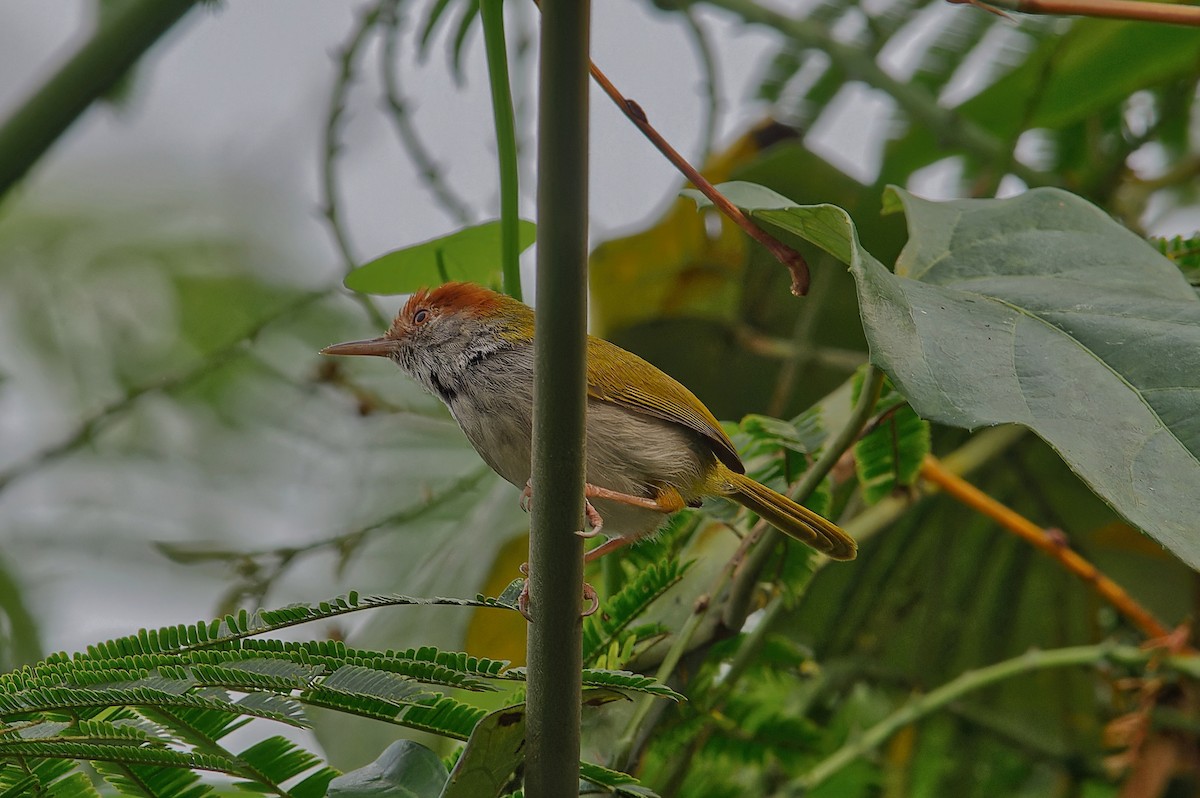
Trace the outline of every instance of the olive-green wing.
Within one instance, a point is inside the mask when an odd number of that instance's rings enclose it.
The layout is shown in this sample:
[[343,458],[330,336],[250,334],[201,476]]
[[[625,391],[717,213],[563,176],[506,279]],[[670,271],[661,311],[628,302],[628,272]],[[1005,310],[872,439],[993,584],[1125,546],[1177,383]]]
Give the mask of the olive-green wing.
[[[590,397],[684,426],[702,435],[710,443],[712,451],[725,466],[737,473],[744,473],[745,469],[732,442],[722,429],[716,419],[700,400],[685,387],[653,365],[607,341],[589,336],[587,373]],[[653,395],[636,386],[651,384],[657,388]]]

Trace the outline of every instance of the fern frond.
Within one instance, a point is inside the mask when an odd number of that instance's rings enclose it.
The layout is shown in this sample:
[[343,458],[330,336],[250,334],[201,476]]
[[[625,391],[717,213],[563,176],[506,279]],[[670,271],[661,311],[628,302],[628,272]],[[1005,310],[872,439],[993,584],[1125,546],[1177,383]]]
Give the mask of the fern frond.
[[677,560],[669,560],[643,569],[617,593],[606,600],[599,611],[585,618],[582,633],[584,663],[591,663],[608,651],[611,644],[618,639],[631,623],[672,586],[678,582],[690,567],[691,563],[681,563]]
[[440,698],[440,694],[427,691],[421,683],[390,673],[352,665],[348,665],[340,668],[321,681],[321,688],[349,695],[359,695],[383,700],[397,705],[430,704]]
[[22,757],[83,760],[95,762],[110,762],[128,764],[161,766],[220,772],[236,771],[236,763],[229,758],[207,753],[188,752],[157,746],[118,744],[99,744],[75,741],[65,738],[54,738],[45,740],[32,740],[8,739],[0,741],[0,757]]
[[397,718],[397,722],[409,727],[461,740],[466,740],[477,723],[487,714],[486,710],[465,704],[448,697],[443,697],[430,706],[410,706]]
[[[136,634],[89,646],[85,652],[72,655],[61,652],[48,657],[43,666],[52,667],[60,663],[82,660],[113,661],[129,657],[134,662],[143,655],[211,648],[227,648],[246,638],[275,632],[292,626],[325,620],[349,613],[375,608],[397,606],[449,606],[510,608],[507,603],[481,597],[469,599],[439,597],[425,598],[395,594],[362,596],[353,591],[345,595],[313,605],[295,605],[273,610],[260,610],[252,614],[245,611],[209,622],[202,621],[190,626],[180,625],[140,631]],[[0,677],[0,689],[4,688],[4,677]]]
[[6,789],[0,789],[0,798],[24,798],[33,795],[49,798],[101,798],[101,794],[97,791],[90,778],[84,773],[76,772],[70,775],[48,783],[39,781],[36,776],[28,775]]
[[93,765],[104,780],[125,795],[148,796],[152,798],[200,798],[214,794],[213,788],[200,782],[198,774],[191,770],[178,767],[157,767],[127,764],[122,762],[108,762],[94,761]]
[[658,798],[657,794],[648,788],[641,785],[636,778],[628,774],[610,769],[588,762],[580,762],[580,774],[583,779],[621,795],[636,798]]
[[282,783],[320,766],[322,777],[327,776],[330,781],[337,772],[324,766],[320,758],[285,738],[276,736],[260,741],[238,754],[238,759],[251,769],[257,777],[256,781],[242,782],[237,785],[245,789],[259,789],[258,785],[267,784],[278,790]]

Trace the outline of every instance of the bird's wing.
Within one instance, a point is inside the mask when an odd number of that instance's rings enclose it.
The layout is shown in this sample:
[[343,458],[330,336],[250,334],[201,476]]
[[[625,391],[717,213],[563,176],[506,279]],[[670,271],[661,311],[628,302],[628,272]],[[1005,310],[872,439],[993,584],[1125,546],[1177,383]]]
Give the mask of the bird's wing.
[[[743,474],[745,469],[733,444],[716,419],[700,400],[685,387],[653,365],[607,341],[589,336],[587,369],[588,393],[591,398],[617,405],[684,426],[704,436],[717,458],[732,471]],[[636,386],[651,384],[659,388],[654,395]]]

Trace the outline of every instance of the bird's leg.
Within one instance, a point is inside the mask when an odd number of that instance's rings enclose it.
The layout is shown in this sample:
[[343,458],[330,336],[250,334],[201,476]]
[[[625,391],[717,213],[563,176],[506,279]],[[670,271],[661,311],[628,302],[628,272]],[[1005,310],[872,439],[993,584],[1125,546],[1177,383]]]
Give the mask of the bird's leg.
[[[530,583],[528,577],[530,572],[529,563],[523,563],[518,570],[526,577],[517,601],[517,607],[519,611],[529,622],[533,622],[533,618],[529,612],[529,601],[530,597],[529,588]],[[583,599],[590,603],[581,613],[581,617],[586,617],[596,612],[599,608],[600,604],[598,596],[592,586],[584,581],[583,586]]]
[[684,508],[687,504],[677,489],[667,486],[658,486],[654,497],[650,498],[636,496],[585,483],[585,497],[592,499],[598,498],[617,502],[631,506],[655,511],[667,514],[673,513]]
[[590,563],[602,556],[627,545],[633,542],[631,538],[617,537],[607,539],[603,544],[592,549],[585,553],[584,560],[585,564]]

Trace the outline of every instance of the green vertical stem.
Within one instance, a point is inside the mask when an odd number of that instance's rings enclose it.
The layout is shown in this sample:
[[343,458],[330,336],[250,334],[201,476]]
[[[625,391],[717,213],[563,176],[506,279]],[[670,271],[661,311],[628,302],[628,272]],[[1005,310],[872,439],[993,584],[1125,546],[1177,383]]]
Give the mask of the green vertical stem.
[[0,127],[0,197],[4,196],[88,107],[112,88],[150,47],[184,16],[197,0],[140,0],[130,4],[99,27],[95,34]]
[[525,793],[528,798],[565,798],[578,795],[582,656],[581,647],[582,541],[576,534],[583,521],[586,383],[586,307],[589,3],[585,0],[543,0],[540,38],[537,218],[538,228],[533,445],[533,500],[530,545],[530,610],[533,618],[528,639],[527,731]]
[[520,251],[518,222],[519,217],[518,159],[513,104],[508,67],[503,11],[503,0],[481,0],[480,7],[493,109],[499,165],[503,287],[505,292],[517,299],[522,299],[519,260]]

